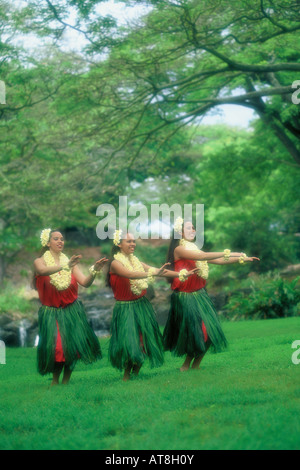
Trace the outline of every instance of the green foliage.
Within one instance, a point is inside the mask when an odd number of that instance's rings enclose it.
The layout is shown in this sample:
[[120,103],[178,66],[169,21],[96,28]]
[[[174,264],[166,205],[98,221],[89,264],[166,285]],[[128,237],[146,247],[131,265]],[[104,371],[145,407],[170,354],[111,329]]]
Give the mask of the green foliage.
[[225,313],[229,318],[237,320],[240,319],[264,319],[288,317],[300,315],[300,298],[299,277],[291,281],[284,280],[279,275],[275,276],[271,275],[260,276],[257,280],[251,282],[250,289],[246,292],[239,292],[232,295],[228,303],[224,308]]
[[101,245],[101,256],[104,257],[104,256],[108,258],[110,257],[112,248],[112,244],[111,241],[107,241],[109,242],[102,242]]
[[26,316],[28,316],[28,314],[35,313],[36,309],[36,306],[33,306],[31,302],[25,297],[23,288],[16,288],[13,284],[9,282],[5,282],[1,288],[0,305],[0,315],[4,313],[19,314]]
[[[6,83],[7,105],[0,105],[0,130],[3,135],[0,144],[0,283],[6,267],[24,246],[37,247],[39,230],[47,226],[95,231],[97,206],[102,203],[117,204],[119,195],[126,194],[146,204],[152,202],[205,203],[205,249],[228,247],[261,257],[262,262],[252,267],[262,272],[296,261],[300,256],[296,235],[300,231],[298,170],[291,158],[291,147],[298,149],[299,113],[286,94],[266,98],[249,99],[239,102],[257,110],[267,121],[257,120],[251,132],[223,128],[196,126],[199,117],[218,104],[219,100],[232,101],[236,90],[243,94],[255,90],[286,87],[294,81],[294,72],[279,65],[291,62],[296,72],[299,62],[296,36],[299,29],[297,6],[284,2],[263,2],[206,0],[201,2],[180,0],[175,2],[141,0],[140,4],[148,5],[147,15],[139,19],[139,27],[130,24],[118,28],[116,19],[96,13],[102,1],[56,0],[49,2],[28,1],[8,6],[0,0],[0,11],[2,16],[1,79]],[[80,52],[62,48],[66,33],[75,31],[85,42]],[[10,38],[22,38],[27,34],[38,35],[37,50],[24,48]],[[281,130],[280,139],[274,133],[274,122]],[[135,182],[141,184],[135,194],[130,184]],[[146,187],[150,177],[154,179],[154,189]],[[271,66],[270,72],[260,69],[266,65]],[[133,6],[136,2],[125,0],[126,5]],[[158,250],[156,262],[161,258]]]
[[[205,216],[205,242],[207,248],[215,247],[219,250],[228,245],[232,250],[245,252],[250,256],[258,256],[261,260],[260,264],[251,265],[251,269],[261,272],[265,272],[283,266],[288,262],[296,264],[300,254],[296,235],[300,227],[299,211],[300,187],[297,183],[297,176],[294,168],[282,165],[281,160],[285,150],[277,145],[269,133],[258,131],[247,131],[219,126],[201,128],[195,143],[195,149],[199,148],[201,157],[195,165],[191,165],[188,174],[193,175],[195,196],[194,200],[204,202]],[[274,158],[270,161],[264,157],[266,152],[272,152]]]
[[[141,21],[141,28],[127,28],[128,36],[113,50],[105,65],[114,77],[118,75],[121,85],[114,94],[118,93],[118,102],[123,104],[112,111],[125,119],[129,118],[130,138],[134,136],[138,143],[142,146],[156,143],[158,139],[163,140],[169,129],[194,122],[218,104],[235,103],[249,107],[257,111],[266,128],[273,131],[289,152],[299,164],[299,114],[289,98],[285,87],[289,87],[295,78],[293,70],[300,70],[295,37],[300,27],[297,6],[278,2],[240,1],[228,2],[224,0],[170,2],[166,0],[157,2],[145,2],[155,7]],[[275,96],[263,101],[261,96],[249,97],[250,92],[263,93],[271,88]],[[129,114],[127,109],[134,109],[136,114]],[[235,96],[237,90],[240,97]]]
[[137,246],[135,252],[141,261],[151,266],[158,267],[162,266],[166,261],[168,246],[164,244],[163,245],[153,246],[146,244],[141,244],[137,243]]

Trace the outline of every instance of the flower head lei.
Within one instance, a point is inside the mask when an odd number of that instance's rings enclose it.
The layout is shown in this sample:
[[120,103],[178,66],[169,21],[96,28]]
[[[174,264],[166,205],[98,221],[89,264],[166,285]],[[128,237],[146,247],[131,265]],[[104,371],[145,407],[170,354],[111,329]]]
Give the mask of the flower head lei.
[[181,233],[182,230],[183,220],[181,217],[177,217],[175,221],[174,227],[174,231],[178,233]]
[[40,235],[40,238],[41,244],[43,247],[47,246],[48,241],[49,242],[51,230],[50,228],[46,229],[43,229]]
[[120,244],[121,240],[122,231],[121,229],[119,230],[115,230],[114,235],[113,242],[115,246],[118,246]]

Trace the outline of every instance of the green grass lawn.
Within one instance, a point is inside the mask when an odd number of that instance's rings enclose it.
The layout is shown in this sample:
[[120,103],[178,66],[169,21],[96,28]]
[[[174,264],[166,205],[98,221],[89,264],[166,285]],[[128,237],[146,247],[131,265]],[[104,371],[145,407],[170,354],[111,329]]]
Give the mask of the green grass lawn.
[[178,370],[183,360],[166,353],[164,367],[151,369],[145,364],[141,370],[140,375],[129,382],[122,382],[122,374],[111,367],[107,360],[108,339],[101,340],[104,358],[96,364],[86,366],[78,363],[68,386],[50,387],[51,376],[41,377],[36,371],[36,349],[6,349],[6,365],[0,365],[0,449],[53,449],[160,450],[237,449],[300,449],[300,366],[292,363],[292,342],[300,339],[300,317],[276,320],[229,322],[223,324],[229,343],[228,351],[220,354],[207,353],[199,371],[192,370],[182,373]]

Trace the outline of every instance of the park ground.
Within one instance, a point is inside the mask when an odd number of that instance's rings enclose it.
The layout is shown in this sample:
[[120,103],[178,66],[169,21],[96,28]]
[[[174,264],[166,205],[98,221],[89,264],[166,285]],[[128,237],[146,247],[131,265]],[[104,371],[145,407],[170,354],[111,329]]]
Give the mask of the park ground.
[[6,364],[0,364],[0,450],[145,450],[295,450],[300,448],[300,364],[293,364],[292,355],[297,353],[292,347],[293,342],[300,339],[300,317],[282,319],[232,322],[224,322],[223,327],[229,342],[228,350],[219,354],[208,353],[202,363],[200,370],[178,371],[183,359],[172,357],[170,353],[165,353],[165,365],[153,370],[145,363],[139,376],[128,382],[123,382],[121,373],[111,367],[107,360],[108,338],[100,339],[103,355],[103,360],[88,366],[78,363],[69,384],[51,387],[51,376],[39,376],[36,370],[36,348],[6,348]]

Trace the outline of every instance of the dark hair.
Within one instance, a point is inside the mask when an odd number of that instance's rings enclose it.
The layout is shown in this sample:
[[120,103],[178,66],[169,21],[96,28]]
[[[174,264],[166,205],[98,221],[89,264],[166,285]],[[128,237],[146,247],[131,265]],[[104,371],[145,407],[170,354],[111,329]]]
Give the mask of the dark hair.
[[[180,239],[175,239],[174,236],[175,232],[174,229],[173,229],[168,251],[167,256],[166,262],[169,262],[170,264],[169,268],[170,270],[174,270],[174,250],[175,250],[177,246],[179,246]],[[182,228],[183,230],[185,222],[191,222],[192,224],[192,220],[188,219],[187,219],[183,221]],[[172,283],[172,279],[168,279],[168,283]]]
[[[47,250],[49,249],[47,245],[41,248],[38,255],[38,258],[42,257]],[[32,280],[31,284],[34,289],[36,289],[36,275],[34,270],[33,269]],[[49,243],[52,233],[57,232],[61,233],[63,232],[59,229],[52,229],[49,234],[49,239],[48,241]]]
[[[169,265],[167,269],[174,270],[174,251],[177,246],[179,246],[179,243],[180,239],[175,239],[174,236],[174,231],[173,229],[172,234],[171,240],[170,242],[167,255],[166,262],[170,263],[170,267]],[[167,279],[169,283],[172,283],[173,279],[167,278],[169,279]]]
[[166,262],[169,262],[170,264],[169,269],[172,270],[174,269],[174,251],[177,246],[179,246],[179,243],[180,239],[175,239],[174,236],[174,230],[173,230],[171,239],[168,250]]
[[106,266],[107,271],[106,278],[106,286],[111,287],[110,280],[110,270],[111,264],[114,259],[114,255],[120,252],[120,247],[113,244],[113,248],[112,246],[110,257]]

